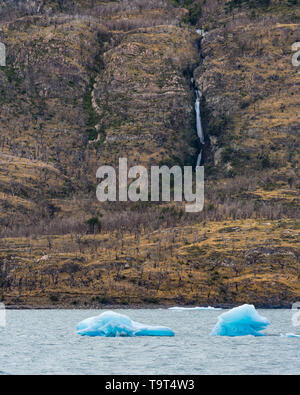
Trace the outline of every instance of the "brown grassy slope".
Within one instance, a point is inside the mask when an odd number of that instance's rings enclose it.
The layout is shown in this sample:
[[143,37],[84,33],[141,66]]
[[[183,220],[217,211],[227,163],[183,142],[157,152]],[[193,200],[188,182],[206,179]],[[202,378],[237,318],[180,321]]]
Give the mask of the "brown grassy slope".
[[[66,181],[63,189],[48,185],[26,185],[27,176],[17,194],[19,198],[27,200],[33,195],[49,204],[50,196],[67,213],[69,202],[56,200],[64,195],[67,199],[79,193],[87,198],[91,193],[94,207],[95,171],[101,163],[116,163],[118,156],[127,156],[132,163],[155,164],[192,163],[196,153],[193,103],[194,99],[188,81],[188,72],[199,60],[196,45],[196,37],[189,28],[175,26],[186,12],[158,0],[146,3],[141,1],[128,2],[95,2],[95,9],[91,11],[88,2],[75,2],[82,7],[78,17],[72,14],[69,2],[65,1],[63,11],[53,8],[48,17],[45,8],[35,16],[24,16],[4,24],[0,39],[8,44],[8,67],[1,70],[0,77],[2,89],[1,134],[1,150],[15,157],[15,162],[20,157],[53,165],[60,173],[60,178]],[[210,1],[201,6],[202,12],[199,25],[205,20],[211,30],[202,43],[205,61],[195,74],[204,93],[203,112],[207,137],[206,160],[206,173],[211,176],[211,191],[208,197],[220,195],[218,186],[214,186],[214,178],[223,178],[226,183],[232,183],[232,178],[250,172],[258,188],[251,186],[251,192],[290,188],[291,196],[297,194],[299,161],[298,108],[298,87],[294,70],[290,62],[290,43],[297,38],[297,24],[277,24],[292,18],[285,9],[278,12],[276,25],[267,24],[265,19],[250,21],[247,9],[226,13],[223,4]],[[161,18],[174,26],[136,28],[159,23]],[[248,187],[246,176],[240,191],[242,196]],[[8,175],[13,183],[14,171],[11,167]],[[55,7],[51,2],[45,2],[45,7]],[[34,179],[39,180],[39,169]],[[35,207],[29,200],[28,206]]]
[[149,303],[182,304],[200,304],[229,305],[243,303],[254,303],[258,305],[286,306],[298,299],[300,295],[299,278],[299,223],[289,220],[276,221],[250,220],[237,221],[209,222],[199,225],[171,228],[153,232],[144,232],[133,234],[118,232],[92,236],[78,236],[44,237],[37,239],[2,239],[0,245],[2,289],[2,299],[7,305],[56,306],[97,306],[102,303],[137,304]]
[[[10,14],[1,25],[0,40],[8,44],[8,67],[0,70],[1,96],[0,200],[1,206],[1,235],[29,235],[29,238],[2,238],[0,259],[2,292],[6,303],[35,305],[59,302],[63,305],[105,302],[134,303],[150,302],[213,304],[252,302],[258,304],[285,305],[299,299],[299,231],[296,219],[299,214],[299,94],[295,71],[291,64],[291,43],[298,40],[299,26],[289,10],[277,8],[272,11],[257,8],[255,19],[251,19],[247,7],[225,13],[224,2],[206,1],[197,24],[210,30],[201,43],[205,62],[194,74],[204,94],[202,110],[207,138],[206,151],[206,203],[204,212],[191,217],[181,211],[182,207],[159,207],[146,205],[97,204],[95,197],[95,172],[100,163],[115,163],[119,156],[129,156],[131,163],[155,164],[188,163],[194,152],[195,127],[193,107],[194,99],[188,82],[190,70],[199,60],[194,29],[180,21],[187,11],[170,7],[166,2],[156,1],[112,2],[106,5],[97,1],[95,10],[88,11],[88,2],[82,1],[84,12],[77,7],[78,17],[73,14],[68,1],[64,2],[64,9],[58,9],[46,2],[52,9],[49,15],[36,10]],[[88,227],[84,222],[91,217],[99,217],[103,231],[94,237],[87,235]]]
[[193,109],[193,97],[188,78],[183,72],[190,69],[200,61],[196,43],[197,35],[186,29],[182,29],[174,26],[159,26],[154,28],[141,29],[125,35],[120,45],[105,53],[104,58],[105,66],[103,74],[99,75],[96,80],[93,93],[95,101],[95,108],[100,118],[97,128],[100,132],[97,140],[103,141],[99,148],[102,163],[117,163],[119,157],[127,157],[130,164],[144,164],[148,166],[161,163],[193,163],[197,151],[190,145],[195,136],[193,125],[194,120]]
[[[66,13],[52,13],[45,15],[45,10],[32,16],[24,15],[17,18],[11,15],[12,20],[3,22],[0,38],[7,46],[7,67],[0,69],[1,97],[0,133],[1,151],[6,155],[13,155],[17,166],[25,158],[33,162],[31,166],[36,172],[31,183],[27,184],[28,178],[24,177],[22,187],[16,195],[27,202],[27,206],[34,208],[33,197],[50,205],[49,198],[69,198],[81,193],[86,199],[91,193],[93,201],[96,183],[95,174],[97,169],[103,162],[112,163],[120,156],[138,157],[143,163],[164,161],[164,163],[192,161],[196,153],[194,145],[194,130],[193,99],[186,70],[198,62],[197,37],[188,27],[182,28],[173,26],[151,27],[159,22],[176,24],[181,17],[183,11],[167,7],[164,2],[155,1],[150,3],[136,2],[129,7],[125,3],[107,4],[97,2],[92,17],[85,8],[79,16]],[[39,186],[39,166],[42,162],[57,169],[60,179],[65,181],[63,189],[53,182]],[[11,166],[5,183],[12,183],[17,176]],[[21,213],[23,223],[29,222],[36,213]],[[137,47],[140,52],[138,57],[134,52]],[[14,214],[8,210],[7,215]]]
[[299,35],[299,24],[284,24],[266,25],[262,22],[224,29],[218,29],[208,34],[202,42],[204,58],[203,64],[197,71],[197,80],[203,91],[205,98],[204,109],[207,121],[207,132],[209,136],[213,158],[213,173],[219,175],[249,173],[254,173],[273,170],[273,178],[276,185],[276,178],[290,180],[293,185],[299,176],[300,147],[299,132],[299,101],[300,95],[298,74],[291,62],[291,47]]
[[[88,165],[84,165],[88,140],[86,133],[88,115],[84,108],[84,98],[90,83],[91,67],[94,67],[95,59],[99,54],[98,41],[103,45],[108,36],[103,27],[97,23],[87,25],[84,21],[72,19],[59,23],[42,16],[20,18],[3,26],[2,41],[6,43],[8,55],[7,66],[0,69],[1,91],[1,121],[0,126],[2,159],[7,155],[14,156],[15,169],[11,166],[7,175],[6,183],[13,183],[18,176],[16,169],[22,168],[24,159],[31,162],[30,166],[34,172],[30,180],[24,172],[19,196],[31,205],[33,199],[45,200],[55,197],[67,196],[79,187],[81,172],[86,172]],[[59,182],[44,183],[41,174],[46,166],[55,168]],[[88,182],[81,181],[81,185],[88,189]],[[59,185],[64,181],[64,189]],[[26,222],[24,216],[21,221]]]
[[[0,200],[0,208],[1,206],[0,216],[2,224],[9,228],[14,226],[16,217],[20,225],[25,218],[34,212],[40,219],[50,211],[54,209],[51,205],[51,192],[59,194],[63,197],[65,188],[68,186],[68,180],[51,164],[36,160],[35,161],[6,154],[0,152],[0,183],[1,187]],[[40,203],[39,196],[42,192],[44,195],[44,201]],[[39,184],[39,191],[35,188]]]

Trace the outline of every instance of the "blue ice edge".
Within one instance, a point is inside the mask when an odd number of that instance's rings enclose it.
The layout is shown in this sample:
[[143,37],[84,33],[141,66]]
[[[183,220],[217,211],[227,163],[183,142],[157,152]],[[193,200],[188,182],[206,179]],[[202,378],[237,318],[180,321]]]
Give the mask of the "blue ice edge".
[[195,306],[197,307],[172,307],[168,308],[169,310],[176,311],[196,311],[213,310],[222,310],[221,308],[217,308],[209,306],[207,307],[201,307]]
[[98,316],[92,317],[82,321],[77,325],[76,331],[78,335],[94,337],[96,336],[113,337],[124,337],[147,336],[167,336],[171,337],[176,335],[170,328],[162,326],[151,326],[133,321],[128,316],[111,311],[107,311]]
[[288,333],[284,334],[280,334],[280,337],[287,338],[300,338],[300,335],[297,335],[293,333]]
[[218,317],[218,321],[210,335],[213,336],[246,336],[250,335],[255,336],[264,336],[266,335],[260,332],[270,325],[270,321],[266,318],[262,316],[258,313],[253,305],[246,304],[241,306],[234,308],[229,311],[222,314]]

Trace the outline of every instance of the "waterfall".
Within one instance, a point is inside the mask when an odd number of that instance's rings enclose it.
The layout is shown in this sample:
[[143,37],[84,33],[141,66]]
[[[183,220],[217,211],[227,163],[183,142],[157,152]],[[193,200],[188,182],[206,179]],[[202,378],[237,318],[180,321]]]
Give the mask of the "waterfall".
[[202,155],[202,147],[198,155],[197,159],[196,168],[200,166],[201,165]]
[[202,28],[198,29],[197,28],[196,33],[202,36],[203,38],[207,33],[203,30],[205,29],[200,29]]
[[[197,158],[196,167],[198,167],[201,165],[202,157],[203,147],[205,143],[204,134],[202,125],[201,112],[200,106],[201,102],[202,93],[197,86],[195,82],[195,80],[192,76],[191,81],[191,83],[194,89],[196,97],[195,107],[196,115],[196,119],[197,135],[199,139],[201,147]],[[202,35],[202,39],[206,34],[204,30],[202,29],[198,29],[196,30],[197,34]]]
[[196,112],[197,130],[197,134],[199,138],[201,144],[204,145],[204,136],[203,132],[201,116],[200,105],[200,101],[203,93],[196,88],[196,101],[195,106]]
[[194,79],[191,80],[194,85],[196,96],[195,108],[196,112],[196,121],[197,133],[201,146],[200,152],[199,152],[197,160],[196,167],[198,167],[201,165],[202,157],[203,146],[205,143],[204,135],[203,130],[201,116],[200,104],[201,102],[202,93],[197,87],[194,83]]

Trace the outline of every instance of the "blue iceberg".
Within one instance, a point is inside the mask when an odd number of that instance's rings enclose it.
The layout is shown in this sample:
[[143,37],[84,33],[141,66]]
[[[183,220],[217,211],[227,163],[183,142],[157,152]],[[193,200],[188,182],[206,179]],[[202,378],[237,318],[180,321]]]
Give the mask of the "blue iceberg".
[[96,337],[94,336],[115,337],[123,337],[146,336],[175,336],[174,332],[169,328],[161,326],[151,326],[132,321],[128,316],[110,311],[106,311],[98,316],[92,317],[80,322],[77,326],[76,330],[78,335]]
[[211,336],[245,336],[249,335],[256,336],[265,336],[260,331],[265,329],[270,323],[268,319],[259,315],[254,306],[245,304],[222,314],[218,317],[218,321],[216,325],[211,333]]
[[169,308],[169,310],[178,311],[194,311],[211,310],[223,310],[220,308],[215,308],[210,306],[206,307],[200,307],[196,306],[198,307],[173,307]]

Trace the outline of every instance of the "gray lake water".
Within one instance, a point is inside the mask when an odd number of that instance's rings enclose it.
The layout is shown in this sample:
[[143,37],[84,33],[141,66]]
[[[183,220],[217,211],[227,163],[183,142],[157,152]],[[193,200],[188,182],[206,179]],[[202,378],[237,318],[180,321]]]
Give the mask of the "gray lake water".
[[146,310],[131,310],[114,310],[130,316],[133,320],[148,324],[168,326],[175,331],[176,336],[172,338],[140,337],[132,338],[106,338],[98,337],[92,338],[78,336],[75,332],[77,323],[88,317],[100,314],[103,310],[11,310],[6,313],[6,328],[0,328],[0,374],[7,374],[210,374],[300,374],[300,338],[281,338],[280,333],[294,332],[299,334],[300,327],[292,327],[292,310],[259,310],[260,314],[266,316],[273,324],[264,332],[269,336],[263,337],[238,337],[234,338],[220,337],[210,337],[209,334],[216,322],[220,311],[173,311],[165,309]]

